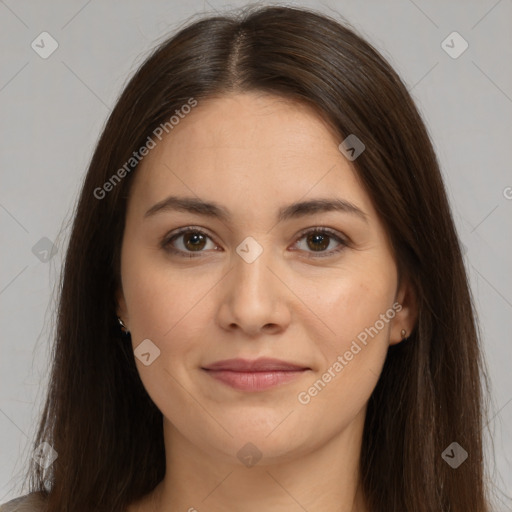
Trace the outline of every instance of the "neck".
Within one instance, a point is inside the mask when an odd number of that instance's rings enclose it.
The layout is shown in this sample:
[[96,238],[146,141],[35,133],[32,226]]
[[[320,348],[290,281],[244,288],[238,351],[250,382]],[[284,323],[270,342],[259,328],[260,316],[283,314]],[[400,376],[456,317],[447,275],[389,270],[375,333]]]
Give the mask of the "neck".
[[190,442],[164,418],[164,430],[167,470],[164,480],[138,506],[129,508],[129,512],[199,512],[206,509],[215,512],[235,510],[241,512],[274,512],[306,510],[310,512],[367,512],[359,483],[359,460],[365,409],[345,429],[336,433],[322,446],[313,446],[271,458],[263,456],[261,460],[251,467],[246,466],[237,459],[229,458],[225,452],[214,453],[205,451]]

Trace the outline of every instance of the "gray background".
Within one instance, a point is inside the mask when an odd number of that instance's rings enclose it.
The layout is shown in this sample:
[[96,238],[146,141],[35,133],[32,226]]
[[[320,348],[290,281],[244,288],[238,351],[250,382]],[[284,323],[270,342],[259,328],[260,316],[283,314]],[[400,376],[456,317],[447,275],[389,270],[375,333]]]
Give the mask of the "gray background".
[[[0,191],[1,254],[0,283],[0,503],[20,494],[19,478],[31,453],[30,443],[46,387],[58,278],[69,232],[69,223],[79,187],[102,126],[123,85],[155,44],[195,13],[222,11],[248,2],[160,1],[20,1],[0,1],[1,186]],[[486,440],[490,474],[500,501],[495,510],[510,510],[512,491],[512,342],[512,277],[510,259],[512,240],[512,147],[512,0],[456,1],[387,0],[383,1],[292,2],[289,4],[314,7],[338,18],[341,14],[384,54],[409,86],[432,136],[441,164],[460,237],[465,247],[465,259],[481,324],[483,345],[492,384],[492,394]],[[49,32],[59,45],[53,54],[44,60],[30,46],[43,30]],[[470,44],[467,50],[455,59],[448,55],[440,43],[455,30]],[[55,244],[56,253],[44,253],[48,241],[39,241],[45,237]],[[461,50],[460,41],[447,39],[452,52]]]

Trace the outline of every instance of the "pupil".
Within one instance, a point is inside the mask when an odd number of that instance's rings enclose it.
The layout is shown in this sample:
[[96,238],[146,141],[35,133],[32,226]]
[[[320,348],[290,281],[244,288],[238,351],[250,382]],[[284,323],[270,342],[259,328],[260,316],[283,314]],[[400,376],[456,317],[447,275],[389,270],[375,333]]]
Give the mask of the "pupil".
[[[204,244],[204,237],[202,234],[198,233],[193,233],[195,234],[190,234],[185,236],[185,244],[187,248],[192,248],[192,250],[202,249],[201,242]],[[192,238],[193,239],[192,244],[191,242]],[[191,243],[190,247],[189,246],[190,242]],[[196,243],[199,242],[199,244]]]
[[[321,234],[313,234],[308,237],[308,242],[313,241],[314,246],[309,246],[314,250],[321,250],[327,248],[329,244],[328,240],[328,236]],[[321,245],[318,245],[317,242],[322,242]]]

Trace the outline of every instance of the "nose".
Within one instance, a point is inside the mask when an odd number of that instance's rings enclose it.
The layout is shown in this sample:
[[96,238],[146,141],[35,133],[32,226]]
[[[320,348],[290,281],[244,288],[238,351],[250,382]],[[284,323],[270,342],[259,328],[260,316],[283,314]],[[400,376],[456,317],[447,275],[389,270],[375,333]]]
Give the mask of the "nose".
[[291,316],[289,300],[291,292],[282,281],[285,281],[278,270],[278,265],[272,261],[267,252],[263,252],[255,261],[249,263],[235,253],[234,258],[234,266],[224,280],[222,295],[218,311],[218,322],[223,329],[230,331],[239,330],[252,338],[262,334],[276,334],[285,330],[289,325]]

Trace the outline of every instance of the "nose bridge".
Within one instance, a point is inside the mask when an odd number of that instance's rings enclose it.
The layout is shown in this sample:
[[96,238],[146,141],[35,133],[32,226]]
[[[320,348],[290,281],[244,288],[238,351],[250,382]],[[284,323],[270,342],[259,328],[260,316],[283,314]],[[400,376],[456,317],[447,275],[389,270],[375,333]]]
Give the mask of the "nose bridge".
[[236,248],[236,252],[233,256],[233,268],[222,306],[222,320],[225,327],[236,325],[243,330],[254,334],[267,325],[283,328],[288,321],[288,316],[285,305],[281,302],[284,300],[282,285],[270,269],[277,266],[273,261],[273,252],[249,237]]
[[[234,255],[234,284],[235,290],[239,295],[243,297],[247,295],[253,299],[269,300],[275,291],[272,282],[275,278],[268,268],[272,266],[271,259],[271,252],[269,248],[264,248],[262,243],[258,242],[252,237],[247,237],[236,249],[236,255]],[[267,297],[265,292],[270,293]]]

